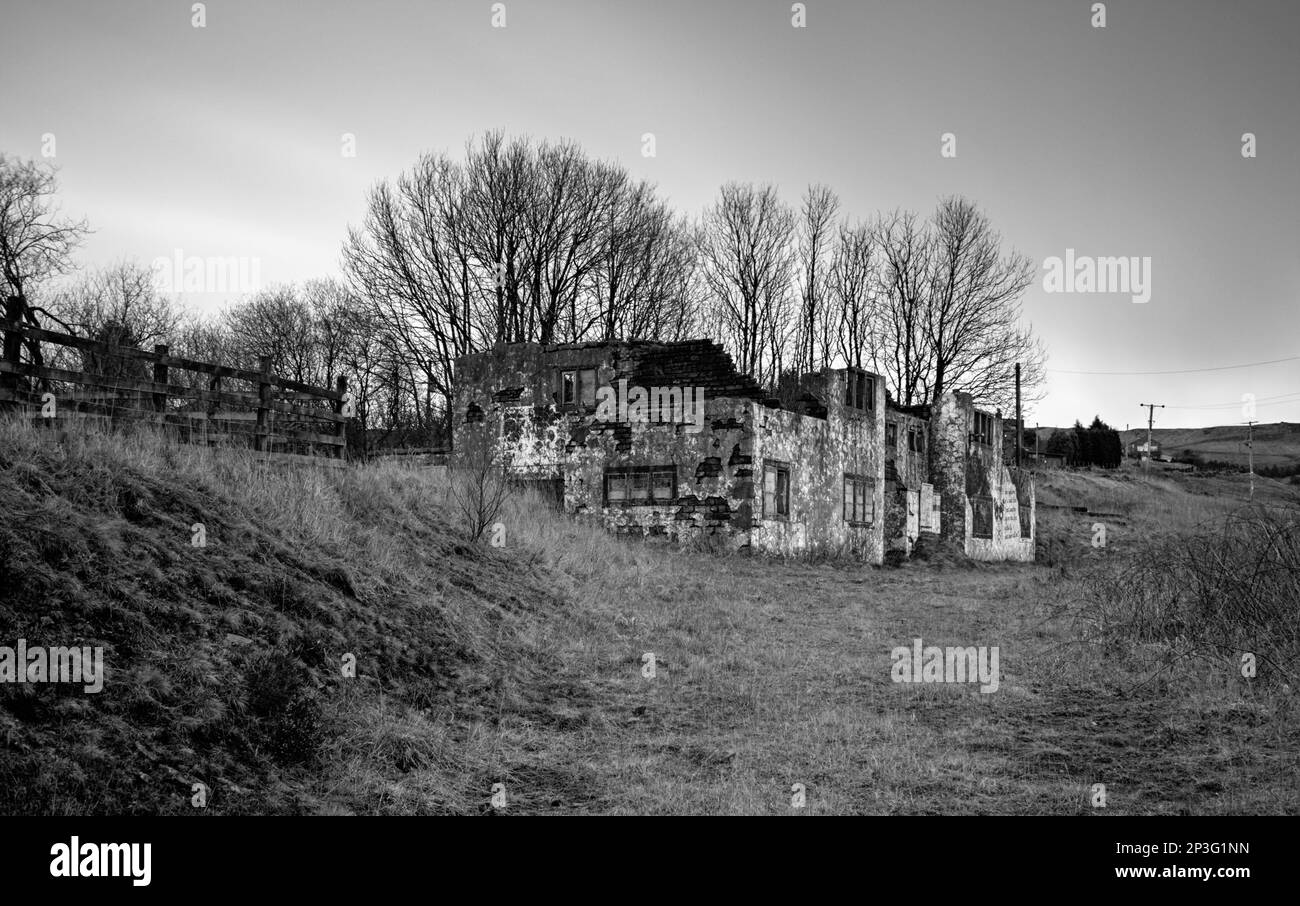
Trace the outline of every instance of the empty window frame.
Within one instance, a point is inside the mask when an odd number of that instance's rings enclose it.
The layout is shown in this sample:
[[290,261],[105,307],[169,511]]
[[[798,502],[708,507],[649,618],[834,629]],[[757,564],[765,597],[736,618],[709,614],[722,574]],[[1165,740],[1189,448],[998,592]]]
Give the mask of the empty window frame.
[[994,442],[995,417],[989,414],[975,411],[972,424],[971,440],[975,443],[992,446]]
[[1020,532],[1021,538],[1031,538],[1033,531],[1033,514],[1031,508],[1026,505],[1018,505],[1018,511]]
[[886,446],[892,448],[897,447],[897,438],[898,432],[896,423],[886,423]]
[[789,504],[790,472],[788,464],[770,461],[765,461],[764,468],[763,500],[762,517],[784,519],[789,518]]
[[574,369],[560,369],[557,379],[557,399],[561,409],[574,409],[594,406],[596,394],[596,369]]
[[845,375],[845,406],[867,412],[874,411],[874,378],[861,370],[847,369]]
[[670,503],[676,498],[676,466],[607,467],[604,474],[604,493],[606,506],[629,506],[662,505]]
[[856,475],[844,474],[843,507],[844,521],[855,524],[870,524],[874,522],[875,510],[875,483],[874,479]]
[[925,454],[925,431],[923,427],[919,426],[909,426],[908,431],[908,448],[910,452],[921,454]]

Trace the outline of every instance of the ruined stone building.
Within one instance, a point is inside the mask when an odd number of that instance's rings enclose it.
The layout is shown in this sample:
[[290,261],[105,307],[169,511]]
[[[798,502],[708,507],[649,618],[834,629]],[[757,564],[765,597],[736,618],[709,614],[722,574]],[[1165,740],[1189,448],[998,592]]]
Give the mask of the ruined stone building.
[[1009,469],[1004,461],[1002,419],[975,408],[968,394],[946,394],[936,407],[898,407],[889,402],[880,376],[854,368],[828,369],[784,381],[775,398],[735,368],[729,355],[709,339],[674,343],[634,342],[556,345],[514,344],[458,359],[453,418],[454,457],[491,456],[519,480],[536,486],[572,514],[599,519],[616,532],[684,541],[697,540],[773,553],[819,552],[849,556],[879,565],[889,551],[903,557],[928,540],[945,539],[979,560],[1032,560],[1034,555],[1034,490],[1030,473]]

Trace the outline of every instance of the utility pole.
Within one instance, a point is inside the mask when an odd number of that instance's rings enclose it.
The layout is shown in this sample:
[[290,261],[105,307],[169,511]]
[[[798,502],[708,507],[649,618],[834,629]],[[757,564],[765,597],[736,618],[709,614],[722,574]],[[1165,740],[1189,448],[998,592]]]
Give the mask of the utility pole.
[[1016,447],[1015,464],[1017,469],[1022,468],[1023,428],[1021,406],[1021,364],[1015,364],[1016,420]]
[[1250,491],[1250,498],[1253,502],[1253,498],[1255,483],[1255,474],[1253,470],[1253,426],[1258,421],[1249,421],[1245,423],[1248,428],[1248,440],[1247,444],[1248,452],[1249,469]]
[[1147,407],[1149,412],[1146,449],[1142,458],[1144,471],[1149,469],[1149,462],[1151,454],[1152,444],[1153,411],[1155,407],[1164,408],[1164,404],[1139,403],[1140,407]]

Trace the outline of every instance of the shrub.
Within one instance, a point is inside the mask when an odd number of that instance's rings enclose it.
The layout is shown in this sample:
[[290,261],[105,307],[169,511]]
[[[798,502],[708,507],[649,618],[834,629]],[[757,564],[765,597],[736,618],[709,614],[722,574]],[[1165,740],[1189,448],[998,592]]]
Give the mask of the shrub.
[[477,432],[462,441],[462,448],[456,451],[450,467],[448,491],[458,514],[463,520],[463,529],[471,541],[478,541],[497,518],[509,493],[510,483],[507,473],[507,465],[496,458],[491,441],[486,432]]
[[1154,543],[1140,553],[1120,572],[1093,577],[1094,603],[1084,610],[1085,617],[1104,640],[1135,646],[1155,644],[1167,665],[1182,660],[1239,664],[1244,653],[1254,655],[1261,683],[1296,682],[1296,665],[1300,651],[1300,509],[1254,506],[1237,510],[1206,530]]
[[276,649],[256,658],[250,664],[246,674],[247,710],[260,736],[273,756],[281,763],[311,765],[316,761],[325,742],[324,723],[320,701],[308,683],[308,671],[299,661],[286,651]]

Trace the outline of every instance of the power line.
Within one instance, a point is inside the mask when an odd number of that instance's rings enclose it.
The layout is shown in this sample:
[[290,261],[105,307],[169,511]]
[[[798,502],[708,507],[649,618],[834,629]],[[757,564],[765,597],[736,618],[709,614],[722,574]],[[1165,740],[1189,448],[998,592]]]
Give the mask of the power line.
[[[1295,393],[1283,394],[1271,397],[1259,398],[1253,401],[1258,405],[1285,405],[1300,402],[1300,392]],[[1246,401],[1232,402],[1199,406],[1183,405],[1173,405],[1167,406],[1171,408],[1197,410],[1230,409],[1238,408],[1244,405]]]
[[1260,366],[1300,360],[1300,356],[1294,356],[1279,359],[1234,365],[1180,370],[1152,371],[1081,371],[1054,369],[1046,369],[1049,373],[1086,375],[1104,375],[1127,376],[1185,374],[1228,370]]

